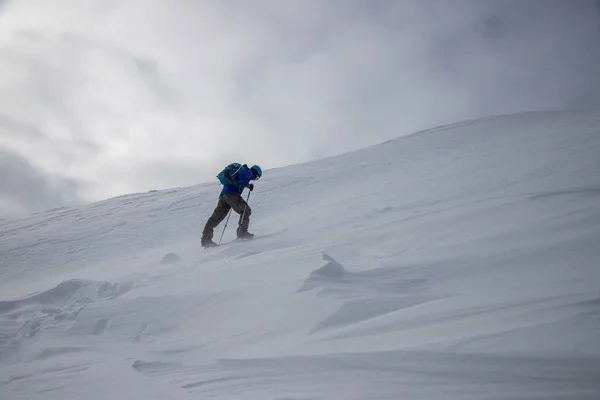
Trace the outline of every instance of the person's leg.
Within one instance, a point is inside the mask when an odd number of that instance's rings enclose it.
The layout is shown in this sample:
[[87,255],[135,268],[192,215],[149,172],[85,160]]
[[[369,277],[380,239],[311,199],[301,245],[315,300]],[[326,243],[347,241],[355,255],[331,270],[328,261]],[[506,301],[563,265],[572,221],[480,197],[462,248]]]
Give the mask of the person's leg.
[[212,241],[214,233],[214,229],[220,224],[227,215],[231,207],[228,202],[224,198],[224,196],[220,196],[217,205],[212,214],[207,221],[204,228],[201,241],[203,244]]
[[250,220],[251,213],[252,211],[250,207],[241,195],[233,194],[224,195],[225,200],[233,209],[236,213],[240,214],[238,225],[237,234],[238,237],[247,237],[252,235],[248,233],[248,229]]

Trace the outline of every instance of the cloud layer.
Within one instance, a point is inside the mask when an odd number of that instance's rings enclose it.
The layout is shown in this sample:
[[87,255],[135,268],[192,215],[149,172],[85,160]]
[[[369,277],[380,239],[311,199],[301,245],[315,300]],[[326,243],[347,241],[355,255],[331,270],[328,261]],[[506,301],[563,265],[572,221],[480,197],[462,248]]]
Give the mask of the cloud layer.
[[37,170],[23,158],[13,153],[7,152],[0,149],[0,207],[2,214],[7,216],[23,214],[35,210],[43,210],[76,204],[79,202],[78,192],[79,184],[76,180],[58,178],[50,176],[41,171]]
[[[502,2],[487,0],[461,0],[369,1],[341,0],[269,1],[265,0],[212,2],[152,0],[49,0],[39,3],[5,1],[0,9],[0,142],[3,157],[22,159],[47,178],[81,183],[74,192],[84,202],[124,193],[192,184],[212,179],[225,162],[235,161],[260,164],[267,168],[323,157],[366,146],[439,124],[488,115],[533,110],[600,107],[600,78],[596,70],[600,59],[600,14],[597,1],[549,0]],[[13,189],[1,187],[7,197]],[[2,169],[15,164],[3,161]]]

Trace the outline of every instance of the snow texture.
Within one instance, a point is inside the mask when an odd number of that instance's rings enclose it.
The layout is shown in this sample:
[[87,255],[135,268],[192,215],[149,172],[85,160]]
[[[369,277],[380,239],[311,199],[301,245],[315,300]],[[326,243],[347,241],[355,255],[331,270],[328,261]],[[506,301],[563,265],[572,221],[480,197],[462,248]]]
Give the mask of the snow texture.
[[133,194],[75,208],[60,208],[17,220],[0,220],[0,398],[4,400],[37,399],[333,399],[600,399],[600,112],[510,114],[443,126],[341,156],[267,171],[253,193],[251,230],[261,237],[251,241],[233,242],[235,227],[226,230],[223,246],[206,250],[198,245],[202,227],[214,207],[219,189],[216,181],[192,187]]

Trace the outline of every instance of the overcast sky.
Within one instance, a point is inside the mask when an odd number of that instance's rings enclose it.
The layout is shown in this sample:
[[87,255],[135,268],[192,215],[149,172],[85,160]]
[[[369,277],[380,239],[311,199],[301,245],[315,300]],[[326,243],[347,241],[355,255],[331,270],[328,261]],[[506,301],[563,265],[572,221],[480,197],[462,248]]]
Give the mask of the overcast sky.
[[469,118],[512,112],[600,107],[600,2],[577,0],[435,0],[211,0],[0,0],[0,216],[13,216],[54,207],[92,201],[126,193],[190,185],[211,180],[227,162],[257,163],[265,169],[319,158],[371,145],[425,128]]

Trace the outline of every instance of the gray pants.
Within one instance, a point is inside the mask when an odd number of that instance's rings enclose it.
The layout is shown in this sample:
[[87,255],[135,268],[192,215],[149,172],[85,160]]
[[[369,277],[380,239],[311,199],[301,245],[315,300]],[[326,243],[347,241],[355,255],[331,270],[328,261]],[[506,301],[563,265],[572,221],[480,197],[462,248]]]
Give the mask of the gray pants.
[[213,239],[214,229],[225,219],[231,208],[240,215],[238,233],[247,232],[249,225],[249,220],[251,213],[251,208],[240,194],[226,194],[221,196],[220,196],[216,207],[213,213],[206,223],[203,231],[202,238],[203,241]]

